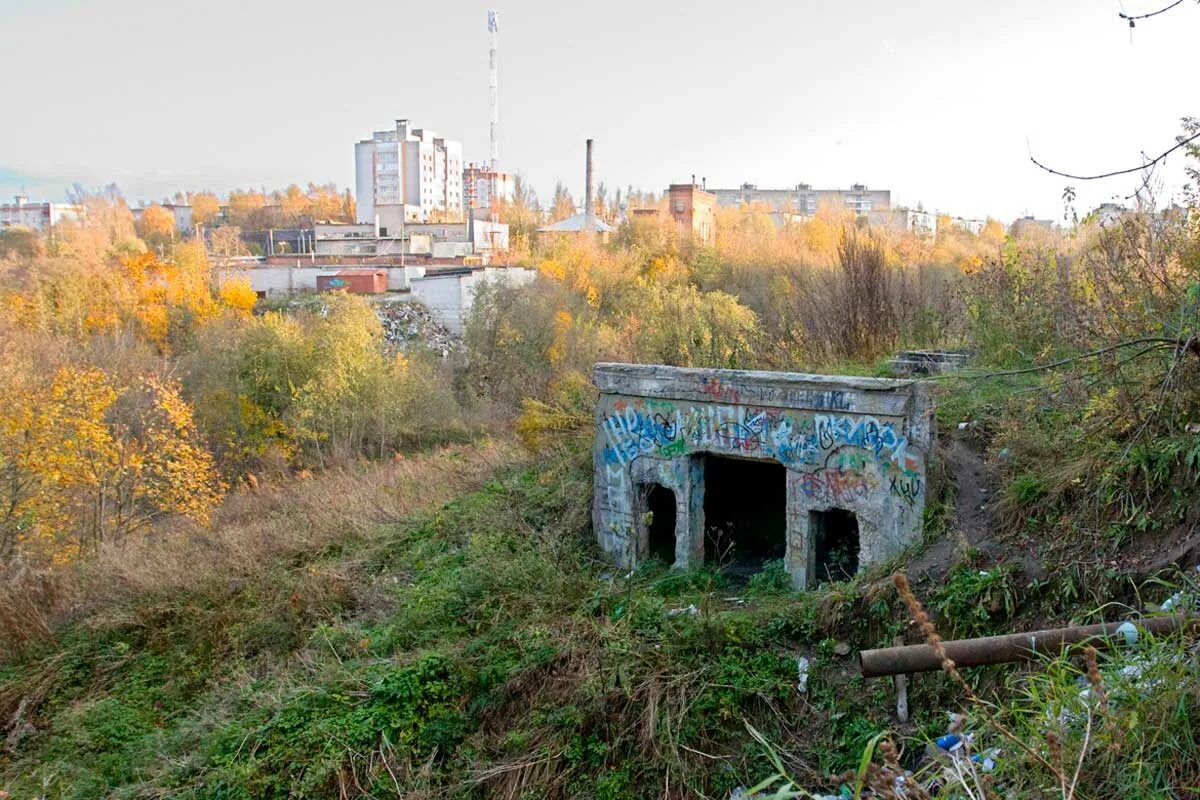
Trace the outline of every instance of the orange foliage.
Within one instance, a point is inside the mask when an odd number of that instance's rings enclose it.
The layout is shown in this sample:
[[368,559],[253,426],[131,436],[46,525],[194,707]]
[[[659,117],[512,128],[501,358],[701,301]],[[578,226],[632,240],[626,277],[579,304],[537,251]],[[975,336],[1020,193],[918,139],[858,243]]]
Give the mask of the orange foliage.
[[175,236],[176,228],[174,215],[159,204],[153,204],[143,210],[140,218],[136,224],[138,235],[148,243],[159,244],[171,241]]
[[241,278],[226,281],[220,288],[219,295],[222,304],[231,309],[244,315],[249,315],[257,302],[257,296],[247,279]]

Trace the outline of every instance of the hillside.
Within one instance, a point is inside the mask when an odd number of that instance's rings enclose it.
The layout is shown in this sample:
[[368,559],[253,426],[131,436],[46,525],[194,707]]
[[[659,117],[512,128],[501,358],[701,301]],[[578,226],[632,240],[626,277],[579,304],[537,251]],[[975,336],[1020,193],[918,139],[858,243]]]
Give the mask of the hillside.
[[[1109,702],[1088,745],[1078,725],[1062,724],[1055,756],[1041,726],[1079,699],[1078,668],[1067,662],[970,670],[963,685],[952,675],[923,675],[911,680],[912,721],[897,723],[891,682],[858,677],[855,650],[920,636],[887,576],[906,569],[944,636],[965,636],[1115,616],[1111,602],[1153,609],[1181,579],[1049,547],[1029,561],[1021,536],[998,537],[995,518],[974,501],[1003,487],[1003,472],[990,468],[986,419],[960,431],[953,416],[942,420],[944,481],[928,515],[928,544],[901,562],[817,592],[792,593],[781,569],[769,569],[743,585],[712,571],[672,572],[653,566],[620,576],[597,557],[589,528],[591,477],[586,434],[532,457],[491,443],[462,446],[233,498],[205,537],[168,533],[120,559],[92,564],[76,577],[72,621],[0,669],[0,713],[6,738],[1,786],[13,797],[371,797],[399,796],[562,797],[722,797],[783,771],[804,788],[854,786],[860,758],[879,732],[890,730],[911,769],[925,741],[945,733],[947,711],[965,711],[983,749],[1000,748],[994,780],[1019,797],[1056,778],[1032,756],[1016,751],[997,729],[1004,725],[1070,774],[1079,752],[1087,749],[1075,797],[1157,797],[1200,781],[1200,750],[1192,746],[1200,691],[1191,655],[1176,641],[1149,643],[1104,664]],[[955,391],[942,404],[943,415],[979,398]],[[1131,658],[1142,665],[1135,681],[1119,678]],[[999,708],[964,697],[964,691],[997,698]]]
[[[398,347],[367,301],[341,292],[278,309],[264,306],[245,283],[214,288],[205,248],[194,239],[149,247],[120,200],[92,199],[87,219],[0,261],[0,663],[0,790],[12,798],[291,797],[665,798],[804,797],[808,791],[855,797],[1191,798],[1200,784],[1199,693],[1193,631],[1071,658],[911,675],[908,721],[897,715],[892,682],[861,677],[855,655],[862,649],[1017,631],[1194,609],[1200,482],[1200,237],[1193,212],[1130,212],[1117,227],[947,229],[931,240],[827,211],[780,229],[756,209],[720,209],[715,244],[683,238],[672,221],[628,219],[608,242],[559,240],[529,251],[533,283],[479,286],[460,348]],[[601,554],[591,516],[596,411],[611,401],[591,379],[597,362],[887,376],[893,352],[937,348],[963,352],[958,371],[928,376],[939,434],[928,454],[920,541],[891,560],[798,593],[778,560],[733,576],[714,563],[674,571],[651,559],[628,571]]]

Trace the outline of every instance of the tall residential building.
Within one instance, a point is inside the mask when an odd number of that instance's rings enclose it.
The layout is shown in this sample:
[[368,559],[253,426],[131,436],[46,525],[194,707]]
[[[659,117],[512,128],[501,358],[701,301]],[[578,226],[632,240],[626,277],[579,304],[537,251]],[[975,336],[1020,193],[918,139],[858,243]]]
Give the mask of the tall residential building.
[[790,189],[759,189],[755,184],[743,183],[739,189],[714,189],[709,191],[716,195],[718,204],[723,207],[736,207],[744,205],[764,205],[775,211],[792,213],[801,216],[813,216],[822,206],[831,206],[861,215],[871,212],[888,211],[891,207],[890,190],[872,190],[861,184],[854,184],[848,189],[813,189],[810,184],[801,183]]
[[22,227],[41,232],[57,224],[64,219],[79,219],[84,211],[80,205],[46,202],[31,202],[24,195],[16,195],[13,203],[0,204],[0,231],[12,227]]
[[465,208],[469,211],[480,211],[484,212],[481,218],[488,218],[493,210],[493,200],[511,203],[515,196],[515,179],[512,174],[496,171],[485,165],[479,165],[472,163],[463,172],[463,192]]
[[439,137],[433,131],[412,127],[407,119],[396,120],[395,130],[376,131],[371,138],[358,142],[355,147],[357,216],[360,223],[379,223],[381,228],[399,228],[402,222],[424,222],[433,219],[458,220],[462,218],[463,200],[463,169],[462,146],[460,142]]

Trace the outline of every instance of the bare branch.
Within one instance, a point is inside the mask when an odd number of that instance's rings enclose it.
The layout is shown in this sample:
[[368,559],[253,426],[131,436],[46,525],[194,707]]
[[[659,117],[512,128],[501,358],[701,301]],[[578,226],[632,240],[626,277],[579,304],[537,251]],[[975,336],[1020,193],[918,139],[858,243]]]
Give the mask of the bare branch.
[[1056,170],[1040,162],[1031,154],[1029,159],[1034,165],[1051,174],[1069,179],[1085,181],[1098,180],[1138,172],[1154,166],[1163,160],[1172,153],[1200,139],[1200,132],[1186,138],[1178,137],[1176,144],[1158,156],[1138,166],[1095,175],[1075,175]]
[[1130,27],[1134,27],[1134,21],[1153,17],[1166,12],[1179,5],[1182,4],[1183,0],[1176,0],[1174,2],[1165,7],[1153,12],[1139,15],[1130,15],[1123,13],[1119,13],[1119,17],[1129,21]]
[[1124,341],[1105,347],[1053,362],[1026,368],[971,375],[949,373],[944,376],[934,376],[950,379],[979,380],[1041,372],[1070,364],[1085,359],[1091,358],[1128,347],[1141,344],[1153,344],[1142,353],[1164,347],[1176,348],[1183,352],[1197,350],[1197,355],[1200,356],[1200,348],[1195,348],[1195,336],[1186,340],[1162,337],[1143,337]]

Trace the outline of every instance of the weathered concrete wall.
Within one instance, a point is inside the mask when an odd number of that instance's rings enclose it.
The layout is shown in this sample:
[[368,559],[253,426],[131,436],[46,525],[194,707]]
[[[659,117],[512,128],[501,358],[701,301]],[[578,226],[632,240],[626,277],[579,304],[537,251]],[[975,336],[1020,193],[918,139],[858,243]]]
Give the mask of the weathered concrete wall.
[[648,552],[641,487],[656,483],[674,491],[676,500],[676,566],[697,565],[704,560],[704,453],[778,462],[786,467],[786,565],[797,589],[808,586],[815,562],[809,512],[843,508],[857,515],[860,542],[859,567],[886,560],[920,538],[926,486],[926,461],[934,435],[932,404],[926,385],[913,381],[790,373],[689,369],[653,365],[597,364],[594,378],[600,393],[596,419],[594,524],[601,547],[623,566],[632,567]]

